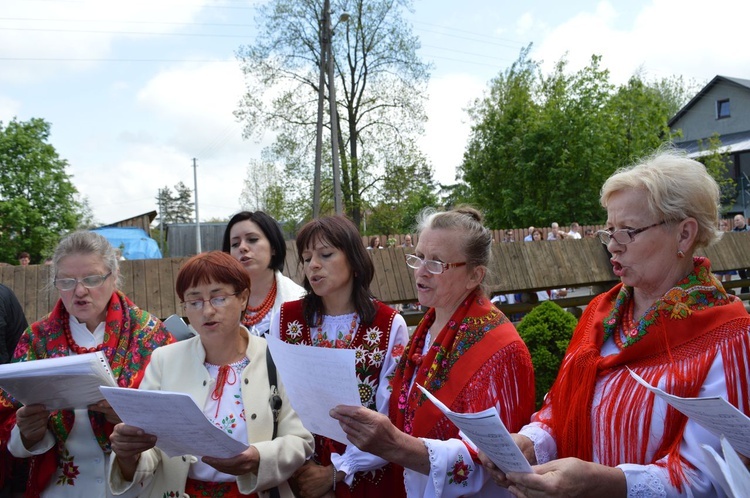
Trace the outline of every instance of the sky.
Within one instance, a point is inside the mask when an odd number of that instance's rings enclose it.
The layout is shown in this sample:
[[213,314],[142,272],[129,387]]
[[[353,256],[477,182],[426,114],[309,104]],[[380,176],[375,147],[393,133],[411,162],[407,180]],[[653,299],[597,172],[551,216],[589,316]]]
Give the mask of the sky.
[[[92,207],[96,220],[104,225],[155,210],[157,189],[183,182],[192,189],[197,178],[199,219],[226,219],[241,208],[239,200],[249,164],[274,137],[268,132],[258,140],[243,140],[241,124],[232,116],[244,91],[243,77],[234,54],[240,45],[252,43],[256,32],[255,7],[262,0],[132,0],[128,2],[103,2],[99,0],[2,0],[0,7],[0,120],[41,118],[52,124],[49,141],[68,164],[73,183]],[[638,0],[596,1],[414,0],[414,10],[406,15],[421,43],[419,55],[433,66],[427,94],[427,122],[419,143],[431,163],[437,182],[455,183],[456,166],[460,165],[471,127],[466,108],[486,91],[491,80],[517,60],[521,49],[532,43],[531,57],[548,69],[564,56],[573,71],[586,65],[594,53],[600,55],[615,84],[623,83],[637,71],[650,80],[678,76],[701,85],[718,75],[750,79],[750,54],[743,30],[730,20],[750,18],[750,3],[745,0]]]

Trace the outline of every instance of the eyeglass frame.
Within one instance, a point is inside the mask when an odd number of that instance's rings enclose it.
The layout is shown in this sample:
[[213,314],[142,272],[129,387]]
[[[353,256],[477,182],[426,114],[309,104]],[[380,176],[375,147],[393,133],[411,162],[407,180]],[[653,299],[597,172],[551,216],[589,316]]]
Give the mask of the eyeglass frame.
[[[617,229],[610,232],[609,230],[598,230],[595,234],[603,245],[608,245],[612,240],[621,245],[626,245],[635,241],[635,235],[643,232],[651,228],[666,224],[666,220],[644,227],[636,229]],[[624,233],[628,235],[629,239],[627,242],[618,241],[615,235],[617,233]],[[601,236],[606,236],[608,240],[603,240]]]
[[[53,282],[54,287],[61,291],[69,291],[73,290],[77,287],[79,283],[87,289],[97,288],[103,285],[107,278],[108,278],[112,275],[113,271],[111,269],[108,273],[104,274],[97,274],[89,275],[80,279],[76,278],[57,278],[56,276]],[[85,280],[93,277],[97,277],[102,279],[98,284],[92,285],[87,285]],[[62,288],[58,286],[58,282],[70,282],[74,282],[74,286],[67,288]]]
[[[416,270],[429,263],[433,263],[441,265],[441,272],[434,272],[427,268],[426,268],[428,272],[434,275],[439,275],[445,272],[446,270],[467,265],[467,262],[453,263],[444,263],[440,261],[421,258],[414,254],[405,254],[405,260],[408,267]],[[412,266],[409,262],[412,258],[417,260],[420,262],[418,266]]]
[[[208,299],[192,299],[180,302],[182,306],[184,311],[188,311],[189,308],[191,312],[192,311],[202,311],[205,306],[205,302],[209,302],[214,309],[222,308],[226,306],[226,298],[231,297],[238,296],[239,292],[234,293],[225,295],[214,296]],[[191,303],[197,303],[199,302],[201,303],[199,307],[188,308]],[[223,299],[222,304],[217,304],[212,301],[218,299]]]

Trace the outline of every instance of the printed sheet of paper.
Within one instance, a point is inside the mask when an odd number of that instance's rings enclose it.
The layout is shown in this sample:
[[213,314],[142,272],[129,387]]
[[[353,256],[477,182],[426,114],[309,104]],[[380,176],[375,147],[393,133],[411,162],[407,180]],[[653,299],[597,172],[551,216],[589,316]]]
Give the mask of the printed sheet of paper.
[[750,418],[722,398],[718,397],[696,398],[684,398],[666,393],[662,390],[652,386],[630,369],[629,374],[639,383],[659,397],[718,437],[724,435],[733,448],[741,454],[750,456]]
[[24,405],[42,404],[49,410],[85,408],[102,400],[103,396],[99,390],[99,386],[117,386],[116,382],[112,375],[107,359],[102,352],[99,352],[0,365],[0,387]]
[[463,414],[452,411],[422,386],[416,386],[436,405],[447,418],[451,420],[476,447],[486,454],[498,468],[504,472],[516,472],[531,473],[532,469],[529,463],[513,440],[510,434],[500,418],[496,408],[492,407],[481,412]]
[[124,423],[143,429],[147,433],[157,436],[156,446],[171,457],[183,455],[206,456],[221,458],[230,458],[243,452],[248,446],[232,438],[209,421],[195,402],[189,395],[182,393],[121,388],[102,387],[101,392]]
[[289,344],[267,334],[266,337],[269,348],[291,404],[303,423],[304,427],[312,433],[322,435],[345,444],[350,444],[338,422],[329,415],[330,410],[337,405],[345,405],[360,406],[361,402],[358,387],[359,382],[355,370],[355,351],[350,349],[338,349]]
[[720,439],[723,458],[711,447],[707,445],[701,445],[705,456],[704,460],[710,471],[728,496],[737,498],[750,497],[750,473],[738,456],[737,452],[731,446],[723,435]]

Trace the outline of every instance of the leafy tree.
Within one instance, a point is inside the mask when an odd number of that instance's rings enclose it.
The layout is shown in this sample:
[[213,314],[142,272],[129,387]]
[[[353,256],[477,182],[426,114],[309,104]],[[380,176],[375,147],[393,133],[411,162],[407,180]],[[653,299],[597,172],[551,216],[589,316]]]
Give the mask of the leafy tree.
[[530,352],[535,374],[535,385],[537,408],[541,407],[544,397],[552,385],[557,375],[561,363],[573,332],[577,324],[576,318],[571,314],[552,301],[544,301],[525,316],[518,325],[517,330]]
[[375,234],[385,234],[408,233],[413,229],[417,215],[425,207],[438,205],[438,198],[435,193],[436,187],[433,177],[432,170],[425,157],[421,154],[414,152],[414,148],[407,146],[403,148],[393,148],[390,152],[385,174],[376,191],[373,201],[372,213],[368,218],[367,232]]
[[[426,118],[423,107],[429,68],[415,55],[420,43],[402,17],[403,11],[411,8],[412,0],[341,0],[333,2],[333,13],[349,13],[350,21],[339,25],[331,41],[334,54],[342,188],[345,212],[359,225],[363,203],[369,189],[379,184],[390,158],[377,146],[385,142],[413,148],[412,137],[419,133]],[[255,44],[241,47],[238,52],[248,89],[235,115],[245,122],[245,136],[259,135],[272,128],[277,134],[276,142],[269,151],[284,166],[286,177],[312,177],[311,169],[315,140],[321,54],[321,14],[323,2],[316,0],[274,0],[259,7],[260,30]],[[306,188],[311,189],[313,181],[307,181]]]
[[736,201],[738,195],[737,182],[733,179],[729,173],[733,163],[730,155],[721,151],[722,145],[719,134],[715,133],[705,141],[699,141],[699,148],[703,153],[699,159],[706,167],[707,171],[716,181],[720,189],[720,200],[722,215],[726,213]]
[[251,160],[247,170],[247,174],[240,198],[242,209],[253,211],[262,210],[275,219],[288,231],[293,232],[296,225],[296,221],[304,218],[308,211],[304,209],[299,209],[299,205],[309,207],[307,203],[301,203],[295,200],[294,192],[300,190],[292,187],[295,180],[279,173],[275,162],[259,160]]
[[608,71],[600,68],[600,56],[592,56],[589,65],[570,74],[565,59],[560,60],[548,76],[541,73],[539,63],[530,59],[528,46],[513,65],[492,81],[486,96],[474,102],[469,112],[474,124],[459,175],[468,188],[456,191],[485,209],[488,224],[492,227],[542,225],[558,220],[563,223],[575,220],[586,225],[601,222],[602,211],[598,201],[599,189],[607,177],[619,167],[630,164],[671,139],[667,122],[684,101],[685,95],[681,80],[669,79],[653,83],[644,81],[638,73],[626,84],[616,88],[610,81]]
[[49,142],[50,124],[39,118],[33,118],[28,121],[19,121],[15,118],[5,125],[0,121],[0,261],[15,261],[18,253],[24,250],[30,254],[32,262],[39,262],[53,251],[61,235],[77,228],[84,218],[93,223],[93,216],[86,200],[79,201],[78,192],[66,170],[68,162],[60,157],[55,149]]
[[167,186],[158,190],[156,198],[158,209],[157,223],[166,223],[190,223],[194,221],[194,202],[193,191],[182,182],[178,182],[175,186],[175,193]]

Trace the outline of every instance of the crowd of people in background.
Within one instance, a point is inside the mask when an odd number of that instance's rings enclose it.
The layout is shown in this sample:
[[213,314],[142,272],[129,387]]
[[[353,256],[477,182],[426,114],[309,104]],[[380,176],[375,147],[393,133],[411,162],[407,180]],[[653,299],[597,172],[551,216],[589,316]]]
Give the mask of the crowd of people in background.
[[[540,229],[529,226],[525,241],[596,238],[606,246],[618,284],[593,299],[578,322],[554,384],[536,409],[533,358],[510,320],[492,302],[485,284],[494,240],[478,209],[463,205],[446,211],[425,208],[416,221],[416,232],[403,237],[404,262],[413,272],[417,296],[426,313],[410,335],[403,316],[371,293],[374,250],[382,248],[378,235],[364,244],[356,226],[343,215],[312,219],[301,228],[295,241],[302,278],[301,286],[283,275],[287,247],[278,223],[265,213],[243,211],[233,216],[224,232],[222,249],[191,256],[180,268],[174,288],[194,335],[177,343],[158,318],[140,308],[119,290],[121,280],[118,251],[96,232],[74,232],[61,240],[52,256],[49,278],[59,297],[50,314],[28,325],[15,295],[0,284],[0,361],[23,362],[102,351],[120,387],[188,393],[211,423],[248,448],[231,458],[186,455],[169,457],[146,427],[127,426],[105,399],[85,408],[50,410],[40,404],[24,406],[0,389],[0,496],[60,497],[119,496],[323,497],[600,496],[726,496],[719,479],[701,456],[701,444],[718,450],[719,439],[636,383],[629,371],[672,394],[685,397],[720,397],[750,416],[750,318],[742,302],[713,277],[710,260],[696,253],[720,238],[718,213],[719,189],[702,164],[667,150],[614,173],[603,185],[600,201],[607,214],[605,228],[595,231],[572,222],[567,233],[554,221],[544,238]],[[354,350],[360,404],[334,406],[330,412],[348,438],[348,445],[308,431],[295,411],[268,351],[269,335],[291,345]],[[494,408],[523,456],[533,465],[531,473],[504,472],[424,396],[422,387],[455,412],[472,413]],[[734,231],[750,231],[743,215],[733,217]],[[504,230],[501,242],[516,242],[513,230]]]

